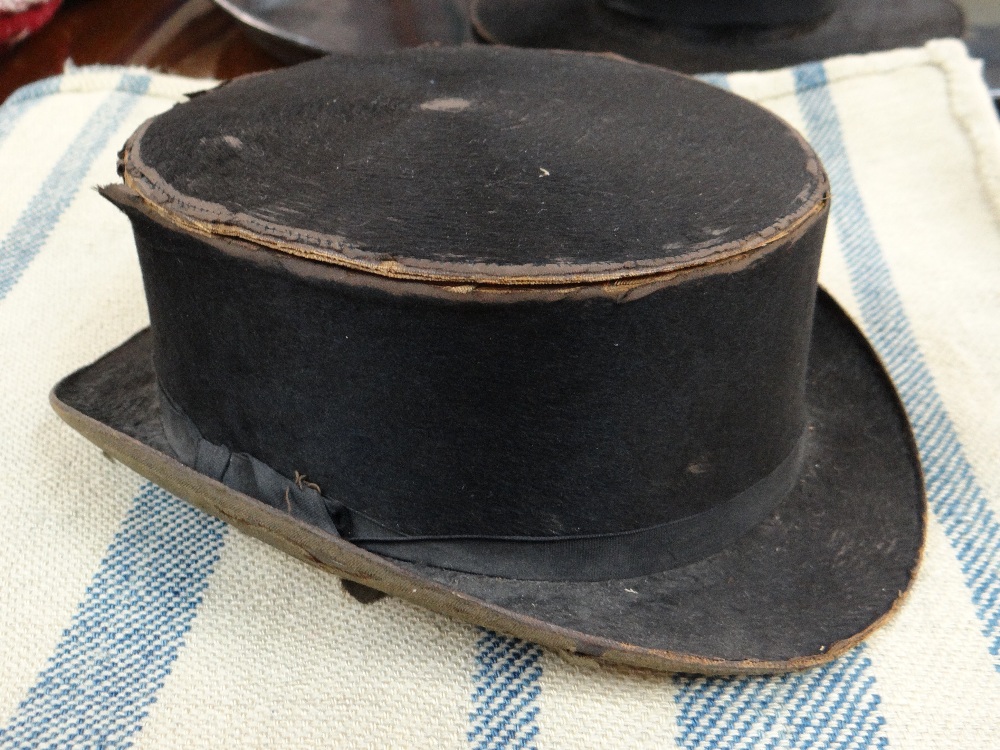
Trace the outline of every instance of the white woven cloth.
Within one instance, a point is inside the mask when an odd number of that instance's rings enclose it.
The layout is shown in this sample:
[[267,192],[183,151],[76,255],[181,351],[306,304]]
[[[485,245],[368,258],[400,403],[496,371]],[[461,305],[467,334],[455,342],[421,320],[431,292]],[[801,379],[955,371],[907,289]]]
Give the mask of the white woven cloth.
[[778,112],[811,140],[830,172],[835,197],[821,280],[860,322],[887,363],[911,415],[926,473],[931,512],[925,561],[912,594],[894,621],[866,643],[826,667],[774,678],[710,679],[588,667],[389,598],[366,606],[345,595],[338,581],[204,515],[115,463],[58,420],[46,402],[56,380],[114,346],[147,323],[145,302],[128,222],[91,187],[115,180],[115,152],[138,124],[204,83],[136,70],[84,68],[21,90],[0,108],[0,566],[0,747],[493,748],[1000,748],[1000,129],[975,65],[959,42],[943,41],[924,48],[842,59],[779,72],[738,74],[712,79]]

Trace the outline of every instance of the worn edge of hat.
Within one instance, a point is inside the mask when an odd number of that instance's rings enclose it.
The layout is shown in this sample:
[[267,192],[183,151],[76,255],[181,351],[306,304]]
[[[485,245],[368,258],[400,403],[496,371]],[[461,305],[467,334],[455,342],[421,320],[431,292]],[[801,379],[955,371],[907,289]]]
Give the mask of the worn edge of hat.
[[645,276],[596,282],[581,281],[533,285],[505,285],[485,283],[462,283],[390,277],[313,259],[296,253],[270,252],[256,240],[203,231],[178,223],[158,205],[145,199],[127,184],[114,183],[96,188],[100,194],[118,207],[134,209],[162,227],[195,237],[222,253],[255,262],[277,262],[291,272],[304,278],[319,278],[348,286],[369,288],[394,295],[472,301],[513,303],[603,297],[622,302],[630,302],[673,285],[723,273],[736,273],[802,236],[818,221],[822,220],[830,201],[828,189],[816,205],[816,209],[784,234],[751,251],[704,264],[671,270]]
[[[154,167],[143,162],[140,141],[156,117],[149,118],[129,137],[119,155],[118,170],[125,184],[154,213],[161,215],[169,226],[206,238],[223,237],[247,241],[268,250],[393,279],[432,282],[466,288],[556,286],[610,283],[650,284],[677,272],[751,256],[783,241],[822,212],[829,200],[830,182],[815,152],[802,135],[779,116],[768,113],[792,135],[802,148],[805,171],[811,178],[796,198],[800,207],[778,219],[768,227],[727,243],[703,246],[694,251],[669,258],[575,264],[506,265],[491,263],[445,262],[395,255],[390,259],[379,259],[384,253],[364,253],[340,236],[262,220],[241,212],[232,212],[220,204],[187,196],[167,183]],[[647,68],[663,75],[691,77],[614,54],[549,50],[551,54],[602,59]]]

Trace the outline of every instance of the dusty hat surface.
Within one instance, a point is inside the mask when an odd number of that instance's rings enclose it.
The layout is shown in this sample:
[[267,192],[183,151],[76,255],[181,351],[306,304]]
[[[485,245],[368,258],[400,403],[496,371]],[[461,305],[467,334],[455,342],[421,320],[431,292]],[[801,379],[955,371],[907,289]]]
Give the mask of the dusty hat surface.
[[474,29],[484,40],[505,45],[616,53],[626,57],[688,73],[770,69],[833,56],[917,46],[933,38],[962,36],[964,25],[961,11],[949,0],[840,0],[836,2],[706,2],[629,0],[472,0],[471,15]]
[[134,223],[153,327],[62,382],[52,394],[59,415],[104,449],[181,497],[294,554],[370,587],[564,651],[630,665],[709,672],[771,671],[820,663],[859,641],[889,614],[913,578],[922,545],[925,501],[907,420],[883,369],[858,330],[814,283],[829,195],[826,178],[810,148],[784,123],[742,99],[652,67],[564,53],[467,48],[321,61],[233,83],[192,100],[140,128],[122,153],[124,184],[104,190]]

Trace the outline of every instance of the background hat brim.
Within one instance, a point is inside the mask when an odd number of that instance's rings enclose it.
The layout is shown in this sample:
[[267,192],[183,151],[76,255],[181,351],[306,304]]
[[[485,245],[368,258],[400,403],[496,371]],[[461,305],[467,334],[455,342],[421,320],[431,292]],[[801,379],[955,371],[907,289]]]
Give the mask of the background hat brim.
[[462,573],[386,559],[303,523],[284,512],[227,487],[180,463],[168,447],[160,422],[148,329],[59,383],[52,392],[51,403],[63,419],[106,452],[183,499],[257,537],[330,572],[468,622],[527,639],[548,647],[616,663],[666,670],[724,674],[780,671],[819,664],[850,648],[885,620],[897,605],[915,574],[923,545],[926,506],[915,444],[900,402],[882,366],[861,333],[825,292],[818,292],[807,388],[808,432],[805,467],[797,485],[769,518],[725,551],[691,565],[645,577],[597,582],[548,582],[511,580]]
[[754,30],[715,29],[697,30],[640,20],[603,7],[598,0],[473,0],[471,10],[472,26],[484,40],[505,45],[612,53],[686,73],[717,72],[778,68],[841,55],[918,46],[933,38],[962,36],[964,26],[962,12],[949,0],[846,0],[829,16],[813,26],[790,29]]

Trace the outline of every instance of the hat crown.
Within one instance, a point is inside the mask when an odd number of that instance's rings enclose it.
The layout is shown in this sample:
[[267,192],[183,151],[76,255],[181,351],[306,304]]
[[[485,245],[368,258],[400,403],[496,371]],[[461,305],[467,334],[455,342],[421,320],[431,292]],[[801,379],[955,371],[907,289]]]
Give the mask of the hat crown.
[[[128,197],[113,193],[133,219],[151,317],[156,375],[168,403],[212,446],[247,454],[287,479],[304,474],[353,519],[338,530],[370,543],[373,525],[386,543],[430,544],[424,563],[515,577],[627,577],[706,555],[748,529],[783,495],[752,489],[794,484],[806,421],[804,391],[818,264],[827,207],[827,181],[813,153],[787,125],[737,97],[662,71],[599,57],[490,49],[426,49],[394,56],[330,60],[228,86],[182,105],[137,132],[122,154]],[[533,182],[551,181],[552,218],[520,209],[496,233],[489,206],[506,210],[524,195],[482,187],[481,180],[508,169],[523,181],[524,156],[483,150],[525,116],[547,126],[515,136],[521,144],[559,145],[550,175],[530,175]],[[348,160],[328,120],[282,115],[270,126],[254,117],[236,132],[240,107],[260,97],[277,111],[301,112],[316,98],[333,101],[365,148]],[[623,91],[642,83],[673,115],[618,118],[594,105],[610,98],[587,94],[596,83],[621,78]],[[528,566],[526,547],[484,556],[483,541],[587,539],[568,557],[543,554]],[[318,244],[350,200],[372,226],[354,218],[351,232],[374,232],[356,256],[333,244]],[[474,119],[475,150],[462,153],[453,122],[490,97],[505,103]],[[634,539],[674,523],[686,530],[668,543],[657,537],[650,557]],[[636,160],[635,142],[661,145],[658,159]],[[259,181],[236,180],[228,165],[245,161]],[[586,101],[584,123],[569,117],[566,102]],[[329,174],[330,165],[353,165],[352,180]],[[412,203],[412,179],[435,199]],[[489,244],[469,241],[482,226],[494,227]],[[605,178],[625,181],[606,194],[592,189]],[[278,184],[303,185],[312,193],[275,192]],[[465,167],[448,171],[449,143]],[[373,251],[382,242],[396,251],[388,260]],[[279,169],[293,166],[299,171],[285,184]],[[668,191],[693,179],[698,191]],[[666,187],[652,198],[643,192],[649,183]],[[468,235],[448,235],[448,227],[468,225]],[[700,128],[708,147],[701,151],[693,131]],[[490,86],[475,94],[467,88],[486,79]],[[532,73],[546,85],[511,78]],[[412,177],[406,154],[423,166]],[[402,84],[383,74],[399,68]]]
[[515,50],[424,49],[358,59],[328,58],[269,75],[240,80],[154,119],[129,148],[125,177],[136,190],[184,219],[223,226],[283,250],[388,276],[445,280],[461,283],[556,283],[624,278],[699,265],[758,244],[804,218],[825,189],[825,180],[811,151],[796,134],[759,107],[698,82],[643,65],[559,53]]

